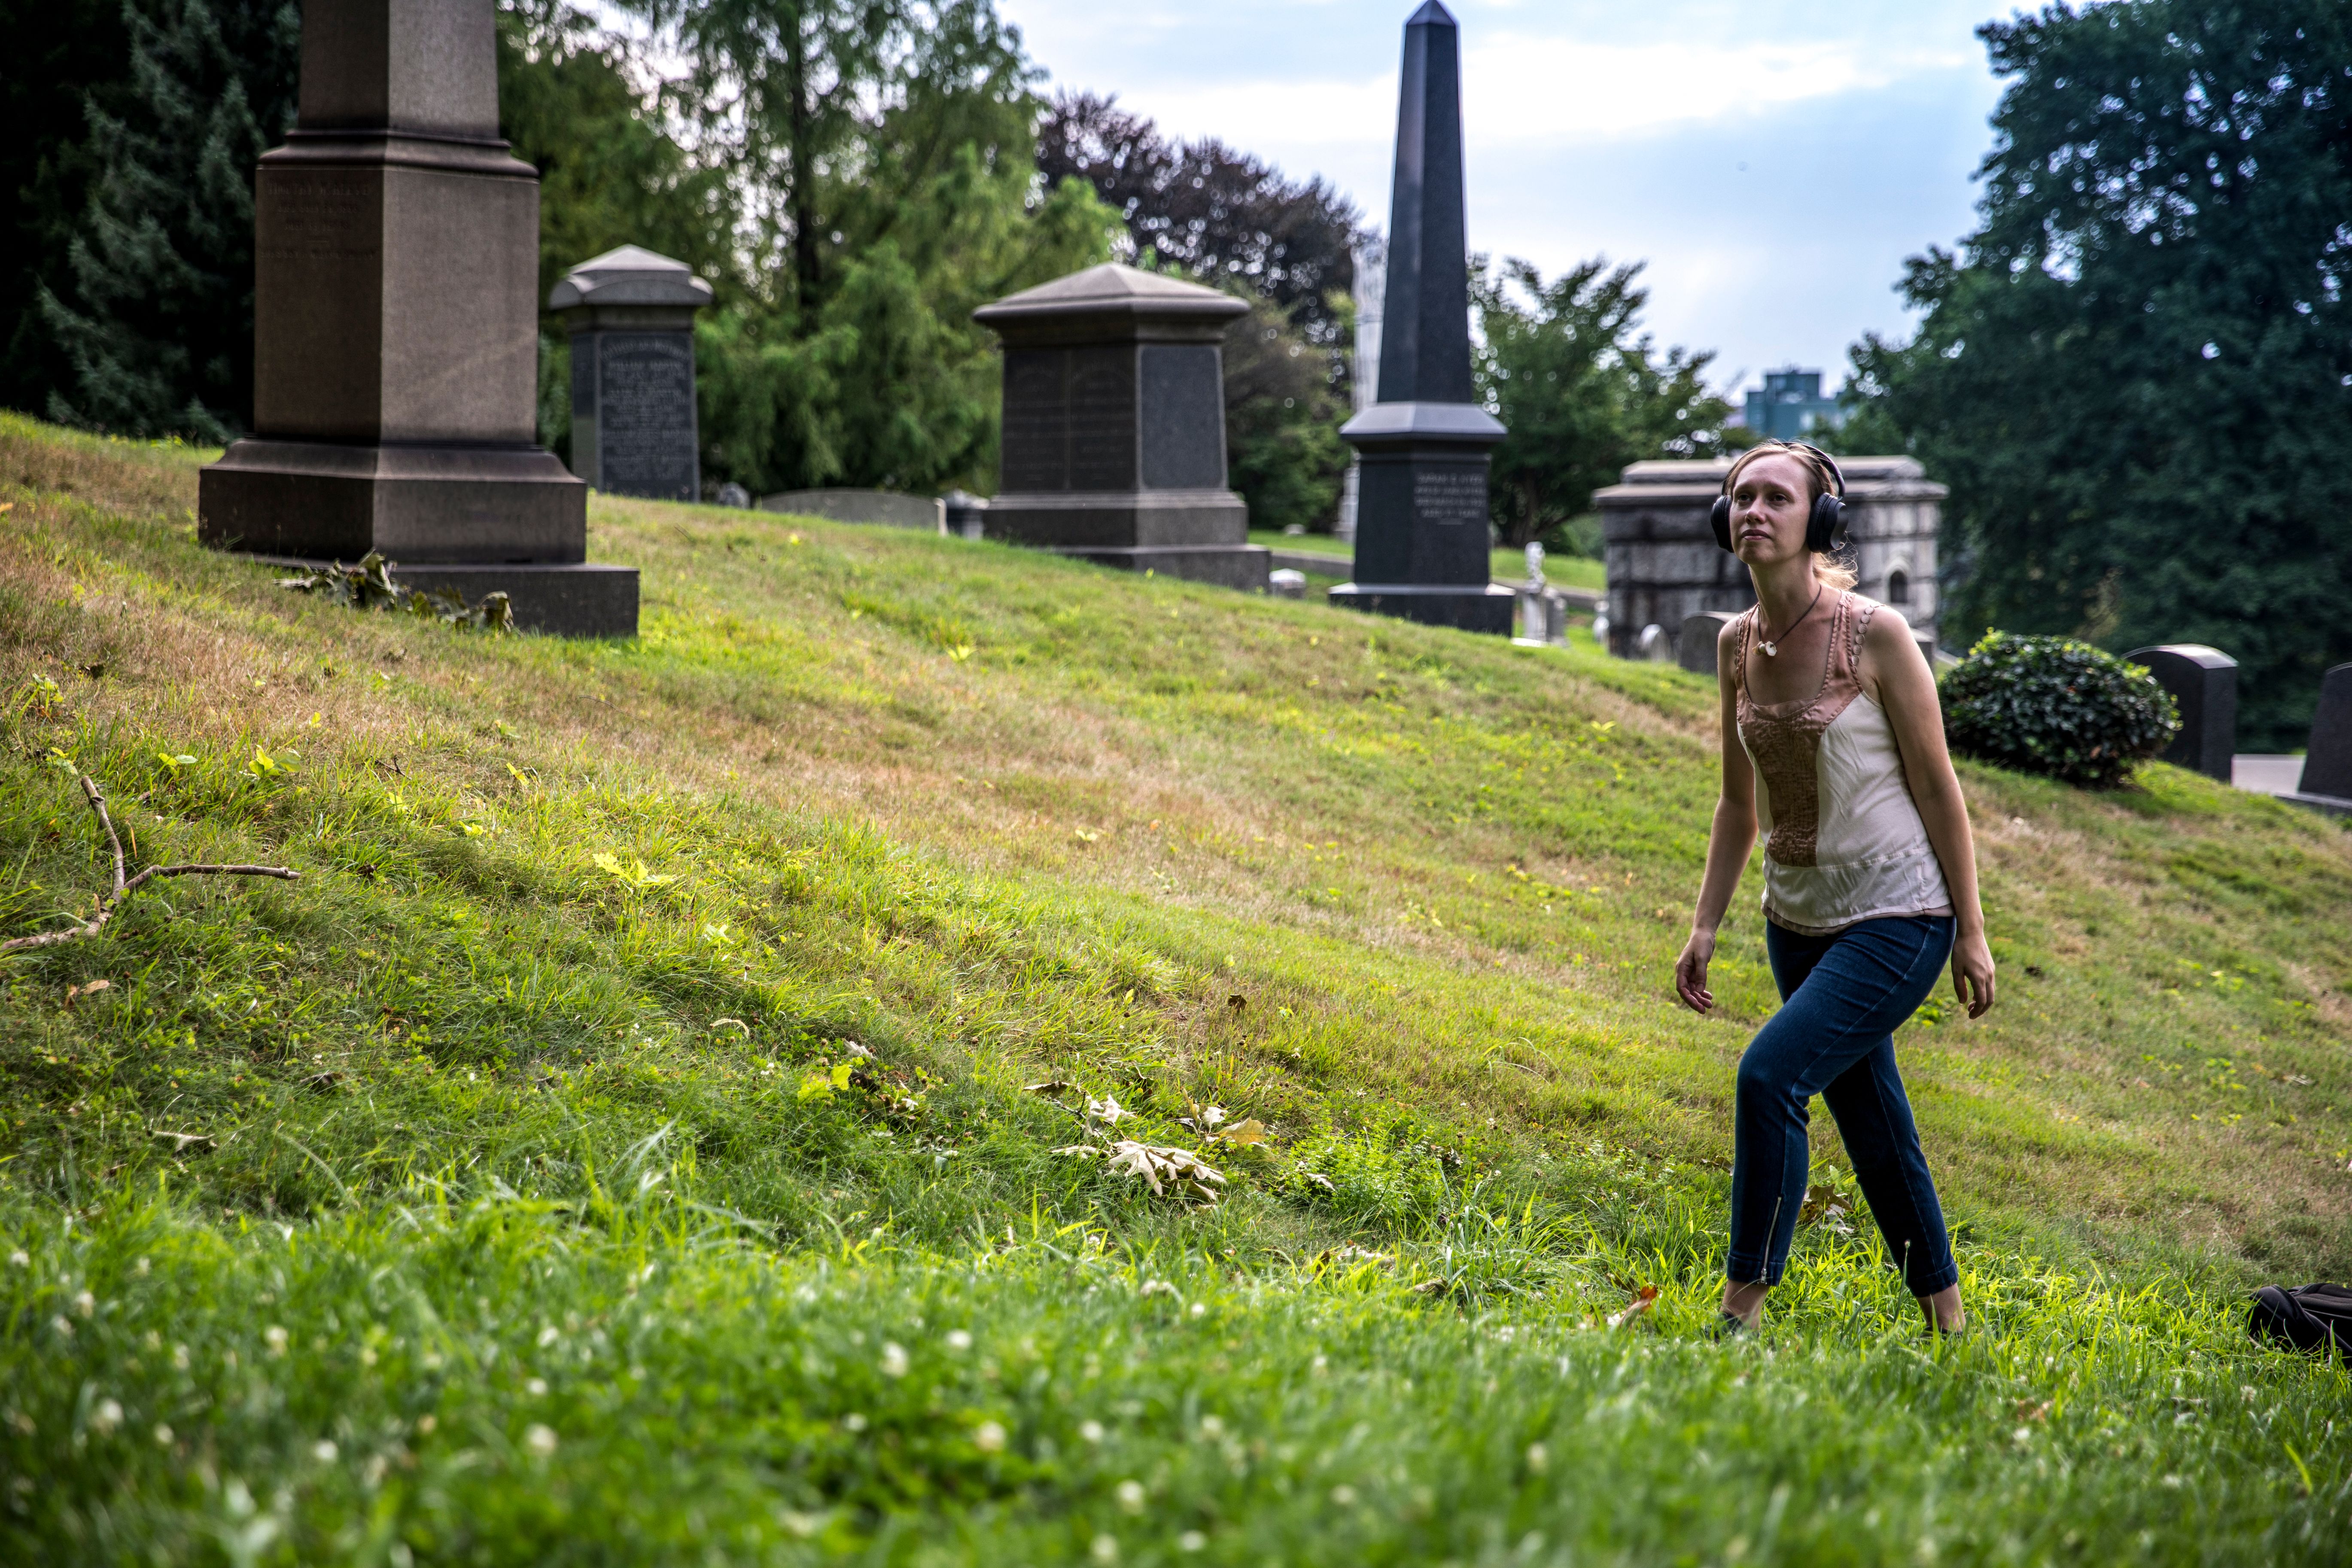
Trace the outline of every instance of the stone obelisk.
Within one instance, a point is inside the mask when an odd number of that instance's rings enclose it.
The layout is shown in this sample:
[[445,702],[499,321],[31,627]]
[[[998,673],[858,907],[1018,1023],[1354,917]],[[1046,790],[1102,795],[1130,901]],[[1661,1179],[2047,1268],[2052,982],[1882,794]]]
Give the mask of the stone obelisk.
[[1406,24],[1376,403],[1349,421],[1339,433],[1360,455],[1360,475],[1353,581],[1331,589],[1329,602],[1420,621],[1508,636],[1514,605],[1513,591],[1491,582],[1487,489],[1488,453],[1506,430],[1476,403],[1470,358],[1465,199],[1460,110],[1459,33],[1452,16],[1435,0],[1429,0]]
[[256,174],[256,428],[200,476],[199,533],[207,543],[282,559],[352,561],[376,550],[398,564],[397,579],[416,588],[509,593],[520,626],[572,635],[627,636],[635,630],[638,585],[634,569],[585,565],[585,486],[536,442],[539,180],[499,136],[494,0],[304,0],[298,120],[285,144],[263,155]]

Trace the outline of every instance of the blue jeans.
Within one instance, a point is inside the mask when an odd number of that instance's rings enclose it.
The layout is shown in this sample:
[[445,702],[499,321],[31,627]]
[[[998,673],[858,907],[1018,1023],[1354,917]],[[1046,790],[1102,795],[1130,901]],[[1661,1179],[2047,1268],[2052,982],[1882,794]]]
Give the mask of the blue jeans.
[[1810,1176],[1808,1101],[1820,1093],[1836,1123],[1864,1195],[1913,1295],[1927,1296],[1956,1284],[1959,1275],[1896,1065],[1891,1034],[1933,991],[1952,946],[1956,921],[1948,916],[1883,918],[1863,921],[1831,936],[1806,936],[1767,923],[1767,951],[1783,1005],[1754,1037],[1738,1069],[1728,1279],[1778,1284],[1785,1265]]

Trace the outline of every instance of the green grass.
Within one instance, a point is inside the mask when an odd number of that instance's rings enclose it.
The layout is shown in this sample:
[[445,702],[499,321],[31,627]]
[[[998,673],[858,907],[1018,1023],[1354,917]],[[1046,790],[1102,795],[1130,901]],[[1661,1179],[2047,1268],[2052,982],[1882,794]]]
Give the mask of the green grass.
[[[1932,1345],[1857,1221],[1809,1223],[1760,1343],[1706,1338],[1721,1253],[1731,1064],[1772,1001],[1751,903],[1726,928],[1716,1020],[1675,1012],[1666,990],[1712,805],[1712,692],[1678,671],[1489,640],[1089,569],[1009,548],[742,512],[598,500],[591,553],[646,570],[645,635],[629,645],[499,638],[310,603],[192,542],[194,453],[100,443],[0,417],[0,936],[57,926],[106,875],[73,773],[100,778],[144,860],[280,859],[299,884],[184,880],[139,900],[103,939],[0,958],[0,1560],[90,1562],[1920,1563],[2337,1561],[2352,1507],[2343,1372],[2243,1341],[2243,1285],[2347,1271],[2352,841],[2338,826],[2161,767],[2115,797],[1968,768],[2004,1000],[1975,1026],[1931,1003],[1901,1045],[1979,1323],[1961,1342]],[[1201,1152],[1228,1178],[1221,1202],[1188,1207],[1069,1153],[1088,1096],[1131,1110],[1119,1131]],[[1209,1103],[1271,1129],[1264,1145],[1206,1144],[1186,1121]],[[1816,1119],[1817,1180],[1851,1188],[1832,1128]],[[1654,1309],[1605,1327],[1647,1285]]]
[[[1338,580],[1345,576],[1353,544],[1327,534],[1286,535],[1273,530],[1253,530],[1249,534],[1250,542],[1280,550],[1333,555]],[[1546,580],[1563,585],[1600,592],[1605,589],[1604,563],[1596,559],[1562,555],[1548,556],[1545,563]],[[1525,551],[1498,549],[1492,552],[1492,575],[1496,581],[1517,582],[1526,580]]]

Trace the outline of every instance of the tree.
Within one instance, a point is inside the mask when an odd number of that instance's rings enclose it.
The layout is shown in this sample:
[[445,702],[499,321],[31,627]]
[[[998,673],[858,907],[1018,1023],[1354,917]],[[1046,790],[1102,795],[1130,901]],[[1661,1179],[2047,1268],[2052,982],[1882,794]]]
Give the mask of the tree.
[[684,58],[688,69],[665,92],[697,161],[724,176],[736,213],[745,299],[706,321],[699,337],[709,468],[760,489],[844,482],[917,489],[986,484],[995,458],[997,364],[991,340],[969,318],[986,300],[1100,259],[1108,250],[1111,217],[1081,184],[1040,185],[1034,163],[1035,71],[986,0],[635,0],[658,30],[655,48]]
[[120,26],[121,0],[0,0],[0,36],[8,39],[8,68],[0,71],[0,406],[45,411],[51,395],[72,387],[72,363],[48,330],[38,303],[43,289],[71,291],[68,250],[77,222],[84,216],[97,168],[89,148],[86,101],[93,92],[114,100],[129,79],[130,50]]
[[1944,610],[1946,627],[2074,634],[2114,648],[2161,642],[2209,642],[2239,658],[2241,740],[2255,749],[2284,750],[2302,742],[2323,669],[2352,657],[2352,525],[2342,495],[2352,460],[2352,13],[2328,0],[2149,0],[2075,9],[2060,5],[1979,30],[2007,88],[1997,113],[1979,226],[1956,253],[1935,250],[1909,261],[1901,291],[1925,316],[1910,342],[1867,337],[1853,350],[1855,409],[1952,486],[1945,529],[1961,574]]
[[1307,342],[1276,301],[1265,295],[1251,294],[1251,313],[1230,327],[1223,346],[1229,481],[1247,504],[1252,526],[1259,529],[1328,528],[1334,515],[1349,454],[1337,434],[1345,412],[1328,371],[1328,357]]
[[249,424],[252,403],[253,167],[292,120],[299,16],[292,0],[127,0],[121,12],[130,47],[130,74],[118,107],[86,99],[94,179],[89,199],[66,250],[70,289],[43,284],[37,296],[44,322],[71,363],[73,385],[50,392],[47,412],[59,421],[141,436],[180,434],[208,442],[223,442]]
[[655,104],[632,80],[633,62],[620,42],[598,30],[593,19],[563,0],[501,0],[499,15],[499,89],[501,131],[516,157],[535,166],[541,176],[541,300],[577,263],[623,245],[636,244],[685,262],[720,289],[735,281],[734,207],[722,174],[698,164],[664,128]]
[[1233,280],[1276,302],[1310,343],[1328,352],[1347,348],[1345,305],[1354,286],[1353,251],[1361,237],[1361,219],[1350,202],[1319,178],[1292,182],[1277,169],[1214,140],[1172,144],[1150,121],[1118,110],[1116,99],[1065,92],[1055,98],[1037,131],[1039,167],[1050,181],[1070,176],[1084,181],[1122,218],[1138,256],[1146,251],[1204,281]]
[[1728,405],[1707,389],[1703,375],[1714,354],[1675,347],[1659,359],[1650,335],[1637,331],[1648,292],[1636,285],[1643,263],[1611,268],[1603,258],[1584,262],[1546,284],[1534,265],[1512,258],[1491,275],[1484,258],[1474,258],[1472,304],[1480,326],[1473,363],[1482,395],[1509,432],[1493,452],[1489,489],[1494,519],[1505,544],[1516,547],[1538,540],[1590,553],[1592,540],[1564,531],[1572,521],[1591,511],[1593,490],[1615,482],[1626,463],[1646,458],[1709,457],[1724,449]]

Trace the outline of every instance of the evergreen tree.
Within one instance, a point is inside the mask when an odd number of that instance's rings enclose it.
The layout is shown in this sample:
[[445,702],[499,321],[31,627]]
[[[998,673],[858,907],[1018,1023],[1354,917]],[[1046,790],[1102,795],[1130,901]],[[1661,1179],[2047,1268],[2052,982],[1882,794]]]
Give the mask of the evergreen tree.
[[2301,744],[2324,668],[2352,658],[2352,522],[2343,494],[2352,465],[2352,12],[2336,0],[2147,0],[2045,11],[1982,28],[1996,72],[2011,79],[1996,116],[1979,226],[1957,254],[1938,250],[1911,260],[1902,291],[1926,316],[1910,343],[1867,338],[1854,348],[1851,394],[1872,440],[1896,437],[1953,489],[1946,513],[1947,553],[1962,569],[1943,614],[1948,640],[1964,643],[1988,623],[2021,633],[2072,633],[2118,649],[2161,642],[2207,642],[2240,660],[2240,743],[2257,751]]
[[98,170],[89,201],[68,248],[70,292],[43,286],[38,299],[45,321],[71,361],[74,385],[51,394],[47,413],[59,421],[144,437],[177,433],[205,442],[222,442],[249,424],[252,402],[253,175],[255,163],[292,120],[298,64],[299,11],[291,0],[125,0],[121,14],[130,49],[130,73],[120,109],[89,100],[89,149]]
[[119,26],[121,0],[0,0],[0,37],[8,40],[8,63],[0,71],[0,405],[35,412],[46,410],[51,394],[72,384],[72,365],[48,330],[38,303],[41,290],[70,289],[68,249],[76,223],[87,208],[94,171],[85,103],[95,93],[107,102],[120,100],[129,71],[129,50]]

